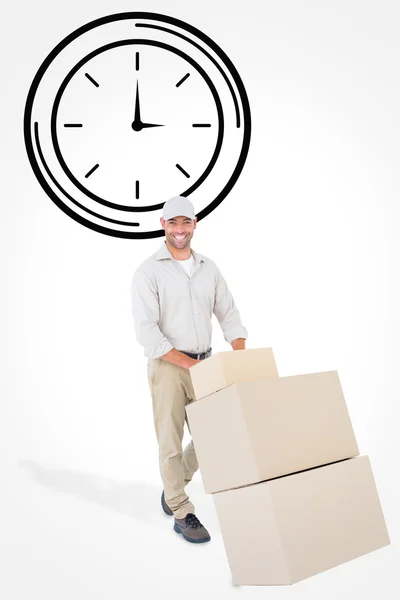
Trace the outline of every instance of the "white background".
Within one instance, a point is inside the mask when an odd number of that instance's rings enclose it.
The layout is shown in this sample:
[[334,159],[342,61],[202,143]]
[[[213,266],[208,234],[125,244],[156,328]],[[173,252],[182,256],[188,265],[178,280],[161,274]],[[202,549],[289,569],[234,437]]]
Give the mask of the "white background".
[[[249,598],[344,599],[380,596],[390,600],[399,597],[399,416],[399,211],[400,59],[399,10],[397,1],[269,1],[203,0],[197,3],[173,0],[138,2],[89,0],[58,3],[24,1],[3,9],[1,23],[1,272],[2,276],[1,313],[0,504],[1,597],[7,600],[171,598]],[[252,109],[253,133],[249,157],[241,177],[227,199],[198,225],[192,247],[215,260],[225,275],[249,332],[248,347],[273,347],[280,375],[338,369],[361,453],[370,455],[392,545],[288,588],[233,588],[212,497],[204,494],[199,473],[188,489],[199,517],[211,532],[213,542],[198,546],[185,543],[159,508],[160,476],[143,352],[134,337],[129,295],[131,276],[136,267],[159,247],[161,240],[122,240],[97,234],[66,217],[42,191],[27,161],[22,132],[23,109],[29,85],[44,57],[67,34],[94,18],[126,10],[144,10],[164,13],[187,21],[214,39],[233,61],[245,83]],[[213,351],[228,350],[216,323]]]

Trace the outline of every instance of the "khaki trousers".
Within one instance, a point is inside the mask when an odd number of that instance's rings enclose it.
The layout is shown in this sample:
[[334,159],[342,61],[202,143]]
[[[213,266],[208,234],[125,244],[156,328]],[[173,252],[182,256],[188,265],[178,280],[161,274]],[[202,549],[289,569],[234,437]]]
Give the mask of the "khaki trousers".
[[186,405],[195,400],[191,379],[188,369],[175,365],[161,358],[148,360],[148,379],[152,398],[154,425],[159,447],[159,467],[164,488],[165,500],[177,519],[182,519],[189,513],[194,513],[194,507],[184,490],[185,486],[190,482],[198,467],[197,459],[192,440],[186,447],[183,452],[182,445],[185,421],[190,432],[185,410]]

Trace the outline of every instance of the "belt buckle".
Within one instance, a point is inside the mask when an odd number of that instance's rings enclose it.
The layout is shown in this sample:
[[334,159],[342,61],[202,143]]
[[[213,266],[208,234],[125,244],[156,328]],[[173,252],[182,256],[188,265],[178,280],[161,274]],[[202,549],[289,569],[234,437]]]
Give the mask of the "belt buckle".
[[210,355],[211,357],[211,348],[210,350],[200,354],[197,354],[197,360],[202,360],[208,358]]

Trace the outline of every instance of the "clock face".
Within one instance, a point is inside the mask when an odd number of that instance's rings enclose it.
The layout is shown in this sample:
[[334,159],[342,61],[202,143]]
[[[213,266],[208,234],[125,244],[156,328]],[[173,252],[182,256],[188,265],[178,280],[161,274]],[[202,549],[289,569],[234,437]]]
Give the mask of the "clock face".
[[199,220],[211,212],[229,193],[240,174],[247,155],[250,138],[250,112],[244,87],[234,67],[214,42],[192,27],[174,19],[150,13],[123,13],[92,22],[71,34],[52,51],[39,70],[32,84],[26,104],[24,128],[27,151],[33,169],[44,190],[61,209],[78,222],[101,233],[125,238],[145,238],[165,235],[159,221],[164,202],[174,195],[190,197]]

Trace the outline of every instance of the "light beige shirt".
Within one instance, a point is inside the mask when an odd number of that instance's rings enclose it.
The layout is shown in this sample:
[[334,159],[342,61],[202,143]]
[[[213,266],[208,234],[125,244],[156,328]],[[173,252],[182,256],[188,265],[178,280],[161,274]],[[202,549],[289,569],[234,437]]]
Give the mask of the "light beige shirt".
[[140,265],[134,274],[131,288],[132,308],[137,341],[144,347],[144,354],[149,358],[157,358],[167,353],[173,348],[197,354],[205,352],[211,347],[212,328],[211,319],[213,312],[219,321],[225,340],[229,343],[238,338],[247,338],[248,333],[242,324],[239,313],[225,281],[215,263],[210,259],[193,251],[194,261],[191,278],[171,255],[164,240],[159,250]]

